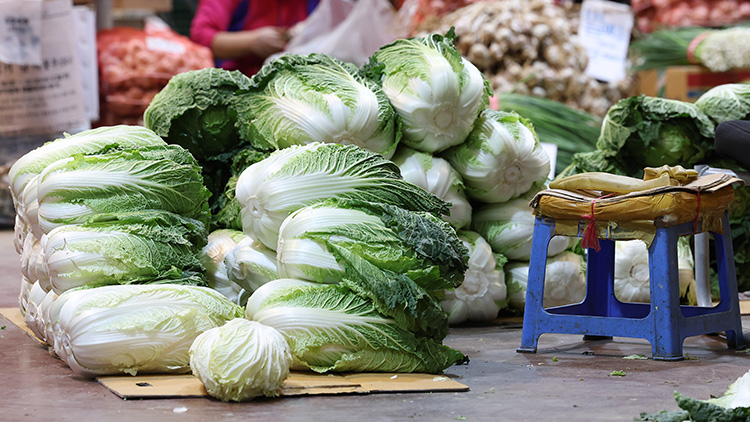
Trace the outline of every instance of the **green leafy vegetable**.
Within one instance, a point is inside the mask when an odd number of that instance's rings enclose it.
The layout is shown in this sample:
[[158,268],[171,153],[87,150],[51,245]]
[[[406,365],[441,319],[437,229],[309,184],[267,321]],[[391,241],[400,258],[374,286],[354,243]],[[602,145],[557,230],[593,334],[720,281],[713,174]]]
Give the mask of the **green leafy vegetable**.
[[312,284],[288,279],[280,279],[266,284],[257,290],[247,302],[246,317],[275,328],[281,332],[290,344],[295,367],[309,368],[318,372],[365,372],[369,371],[388,372],[439,372],[464,359],[463,354],[429,338],[417,337],[393,319],[381,314],[371,302],[353,293],[344,286]]
[[593,115],[578,110],[558,101],[537,96],[512,93],[500,93],[495,95],[498,101],[499,111],[514,112],[528,117],[541,142],[550,143],[557,146],[557,153],[555,171],[557,175],[571,164],[572,156],[577,153],[592,151],[596,149],[596,142],[601,126],[601,119]]
[[245,137],[253,140],[273,149],[282,149],[288,146],[315,142],[353,144],[388,157],[393,154],[401,136],[398,120],[385,94],[376,83],[361,75],[357,67],[323,54],[312,54],[308,56],[287,54],[267,63],[252,79],[252,85],[238,96],[237,102]]
[[449,224],[427,213],[412,212],[390,205],[331,199],[298,210],[288,217],[281,226],[278,244],[278,271],[282,278],[297,278],[324,283],[338,283],[346,274],[345,264],[340,263],[346,258],[339,255],[338,251],[343,249],[365,260],[378,268],[406,275],[425,290],[430,291],[456,288],[460,283],[466,268],[466,250]]
[[450,205],[424,190],[403,180],[396,165],[382,156],[352,145],[314,143],[302,146],[294,146],[275,152],[265,159],[247,168],[238,178],[236,194],[242,209],[243,230],[252,237],[257,239],[270,249],[276,250],[279,228],[284,219],[292,212],[302,207],[332,197],[348,198],[377,203],[388,203],[410,210],[431,212],[440,215],[447,214]]
[[543,149],[529,121],[516,114],[485,109],[480,114],[466,142],[448,150],[443,155],[461,175],[466,186],[466,191],[472,198],[488,203],[501,203],[520,196],[531,190],[534,185],[542,185],[547,179],[550,172],[550,159]]
[[77,154],[96,154],[119,149],[137,148],[158,145],[165,145],[164,140],[151,130],[142,127],[119,125],[120,126],[102,127],[85,131],[50,142],[26,154],[15,162],[11,168],[8,175],[10,182],[11,191],[15,200],[19,199],[21,193],[29,180],[43,171],[50,164],[58,160],[70,157]]
[[75,155],[48,165],[40,174],[37,187],[39,224],[44,233],[62,225],[82,223],[93,214],[153,210],[165,210],[200,221],[207,225],[209,217],[207,198],[210,194],[204,185],[198,165],[188,151],[176,145],[168,146],[145,147],[137,150],[125,150],[96,155]]
[[466,197],[463,181],[457,171],[445,159],[426,153],[417,151],[407,147],[400,147],[392,161],[398,165],[404,180],[420,187],[435,195],[439,198],[451,204],[450,214],[443,218],[457,229],[468,226],[471,220],[472,207]]
[[205,284],[203,269],[198,257],[200,249],[206,243],[206,231],[201,222],[163,211],[140,212],[116,214],[97,214],[81,225],[66,225],[55,228],[42,239],[40,246],[42,250],[48,277],[53,289],[58,293],[80,286],[101,286],[111,284],[128,284],[151,283],[158,281],[185,284]]
[[611,107],[604,119],[597,143],[597,149],[604,152],[604,158],[612,161],[628,175],[636,177],[641,175],[644,167],[659,167],[666,164],[672,166],[680,165],[688,169],[707,158],[713,144],[714,124],[708,117],[693,104],[669,99],[641,95],[622,100]]
[[489,321],[497,318],[499,310],[507,305],[507,291],[503,267],[507,260],[504,256],[494,254],[490,246],[485,239],[475,232],[465,231],[459,231],[459,237],[469,252],[468,266],[460,286],[454,289],[446,290],[441,301],[442,308],[449,314],[449,324],[454,325],[467,321]]
[[747,120],[750,116],[750,84],[741,84],[728,84],[720,85],[710,89],[699,97],[695,103],[696,107],[710,117],[717,125],[724,122],[734,120]]
[[435,153],[464,142],[479,112],[487,106],[491,92],[488,82],[474,65],[462,57],[453,44],[455,35],[452,29],[444,36],[433,34],[423,37],[400,39],[382,47],[373,54],[364,71],[382,85],[384,91],[404,124],[404,144],[419,151]]
[[238,71],[229,71],[222,69],[212,68],[181,73],[171,78],[169,82],[154,98],[144,113],[144,122],[147,127],[152,129],[169,143],[180,145],[188,150],[195,156],[202,168],[206,185],[213,195],[211,199],[212,211],[215,211],[215,202],[231,175],[230,170],[232,158],[240,149],[271,150],[271,146],[246,137],[239,120],[241,116],[235,103],[235,94],[238,90],[248,88],[250,84],[250,79]]
[[191,372],[200,379],[210,395],[223,401],[245,401],[260,396],[277,397],[285,380],[289,376],[292,359],[286,339],[274,328],[242,318],[236,318],[219,327],[206,330],[196,338],[189,350]]
[[130,286],[109,286],[65,292],[56,301],[62,301],[56,319],[57,329],[54,342],[55,351],[79,376],[92,377],[99,375],[149,373],[184,373],[190,371],[188,351],[195,338],[204,331],[222,325],[228,321],[242,316],[242,308],[233,304],[213,289],[191,286],[168,285]]
[[229,278],[225,258],[232,251],[238,243],[248,237],[241,231],[226,229],[221,229],[211,232],[208,236],[207,243],[200,252],[200,261],[205,269],[208,282],[208,286],[218,291],[234,303],[238,303],[240,290],[241,292],[242,287]]
[[[529,260],[531,252],[531,242],[535,218],[526,198],[517,198],[504,203],[492,204],[487,204],[477,209],[473,216],[472,228],[484,238],[492,247],[495,252],[503,255],[512,260]],[[566,250],[571,244],[571,238],[564,236],[553,236],[548,246],[548,256],[554,256]]]

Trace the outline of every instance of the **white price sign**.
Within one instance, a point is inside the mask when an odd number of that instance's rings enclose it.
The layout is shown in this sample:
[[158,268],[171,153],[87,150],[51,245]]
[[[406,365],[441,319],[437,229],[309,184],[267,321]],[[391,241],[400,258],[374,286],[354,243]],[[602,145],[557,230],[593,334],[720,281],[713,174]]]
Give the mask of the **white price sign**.
[[603,0],[584,0],[582,4],[581,17],[579,28],[579,39],[586,49],[588,56],[588,64],[585,71],[587,75],[603,81],[614,82],[624,79],[626,75],[626,60],[634,20],[633,13],[629,5]]
[[0,48],[0,62],[9,64],[28,65],[42,65],[41,43],[42,21],[42,0],[0,0]]

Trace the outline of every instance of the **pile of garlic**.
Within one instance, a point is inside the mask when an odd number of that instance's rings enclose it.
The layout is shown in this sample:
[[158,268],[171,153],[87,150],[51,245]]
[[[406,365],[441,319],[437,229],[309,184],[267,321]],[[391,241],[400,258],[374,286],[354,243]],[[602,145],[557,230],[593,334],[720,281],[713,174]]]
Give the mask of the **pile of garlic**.
[[611,104],[629,95],[634,82],[630,77],[617,83],[601,82],[586,75],[587,56],[584,48],[577,40],[577,35],[580,6],[567,1],[558,6],[554,0],[493,0],[474,3],[459,9],[443,17],[438,24],[429,28],[423,27],[421,32],[447,32],[451,26],[455,28],[457,49],[487,76],[495,93],[512,92],[549,98],[602,117]]

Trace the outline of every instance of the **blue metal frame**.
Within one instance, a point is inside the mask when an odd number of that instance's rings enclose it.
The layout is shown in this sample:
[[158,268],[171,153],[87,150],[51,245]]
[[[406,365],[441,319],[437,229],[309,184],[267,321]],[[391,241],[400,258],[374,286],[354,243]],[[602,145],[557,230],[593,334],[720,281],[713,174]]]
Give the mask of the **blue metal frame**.
[[715,241],[721,302],[713,307],[703,307],[680,305],[677,259],[677,239],[681,236],[694,234],[693,222],[669,227],[657,227],[655,237],[649,249],[650,304],[621,302],[614,295],[614,268],[615,240],[600,239],[600,252],[588,249],[587,270],[587,294],[582,303],[545,309],[542,305],[549,239],[555,235],[555,220],[538,216],[534,227],[521,346],[517,351],[536,353],[539,336],[544,333],[561,333],[611,337],[616,336],[646,339],[652,344],[652,357],[657,360],[678,360],[683,358],[682,347],[685,337],[725,331],[729,348],[739,348],[743,341],[733,250],[727,213],[723,217],[723,234],[711,232]]

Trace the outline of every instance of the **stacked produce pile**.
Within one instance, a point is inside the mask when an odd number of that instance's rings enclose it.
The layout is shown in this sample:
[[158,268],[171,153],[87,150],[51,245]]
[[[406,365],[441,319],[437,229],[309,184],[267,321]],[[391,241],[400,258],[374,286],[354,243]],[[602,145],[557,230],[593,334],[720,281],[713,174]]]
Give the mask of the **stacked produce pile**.
[[746,0],[633,0],[631,4],[636,17],[636,26],[639,31],[647,33],[665,27],[697,26],[712,27],[735,24],[747,20],[750,16],[750,3]]
[[474,64],[488,78],[495,93],[513,92],[549,98],[602,117],[610,105],[628,95],[634,83],[630,77],[616,83],[604,83],[585,75],[587,57],[584,47],[577,41],[578,11],[570,1],[559,6],[552,0],[535,0],[520,2],[510,0],[480,1],[459,9],[443,17],[438,25],[426,27],[430,31],[446,32],[451,26],[455,28],[457,46],[461,54]]
[[[273,61],[252,78],[216,68],[187,72],[172,78],[144,113],[146,127],[101,128],[51,143],[21,158],[11,173],[18,214],[18,241],[26,282],[19,301],[30,325],[78,373],[87,376],[118,373],[194,371],[212,395],[225,400],[245,400],[260,395],[276,396],[291,369],[333,371],[439,372],[467,357],[442,344],[451,323],[492,320],[509,301],[521,310],[534,219],[527,201],[548,179],[551,164],[530,121],[514,112],[489,109],[489,83],[472,63],[459,55],[451,32],[395,41],[376,52],[362,69],[324,55],[285,56]],[[551,243],[547,306],[582,300],[582,251],[572,252],[571,239],[556,237]]]
[[701,27],[688,27],[672,29],[660,29],[631,44],[631,48],[636,55],[634,70],[661,69],[671,66],[695,64],[701,65],[714,72],[722,72],[750,67],[750,28],[742,26],[723,29],[709,29]]
[[[572,163],[559,177],[586,172],[603,172],[641,178],[645,167],[682,166],[689,169],[698,164],[704,164],[714,168],[745,171],[744,166],[734,158],[719,154],[714,147],[716,125],[733,120],[747,120],[750,115],[750,90],[746,84],[728,84],[716,87],[703,94],[694,104],[685,102],[642,95],[621,100],[610,109],[604,119],[595,151],[580,153],[573,156]],[[741,291],[750,290],[750,278],[744,270],[750,261],[747,251],[749,245],[747,228],[750,217],[747,188],[743,187],[735,189],[735,198],[730,205],[729,212],[737,270],[738,286]],[[686,270],[692,267],[692,257],[681,247],[681,268]],[[680,285],[690,284],[689,280]]]
[[193,339],[203,331],[218,326],[241,314],[241,309],[207,286],[198,254],[205,243],[209,215],[206,199],[208,195],[198,165],[188,151],[176,145],[168,145],[151,130],[132,125],[99,128],[56,140],[26,154],[12,166],[9,177],[16,210],[16,249],[21,254],[22,286],[19,301],[26,323],[62,359],[77,373],[88,376],[121,372],[189,372],[188,349]]

